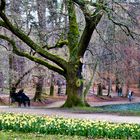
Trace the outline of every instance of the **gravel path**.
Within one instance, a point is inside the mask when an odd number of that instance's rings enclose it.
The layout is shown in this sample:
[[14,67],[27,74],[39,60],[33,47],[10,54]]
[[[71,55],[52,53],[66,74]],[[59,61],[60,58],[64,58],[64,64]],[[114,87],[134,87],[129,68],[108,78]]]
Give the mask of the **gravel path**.
[[[20,113],[24,113],[38,115],[58,116],[68,118],[72,118],[87,119],[94,120],[107,121],[111,122],[128,123],[136,123],[140,124],[140,117],[132,116],[121,116],[109,114],[95,113],[77,113],[71,112],[67,110],[64,110],[52,108],[52,107],[56,107],[61,106],[64,102],[65,101],[60,101],[51,104],[47,106],[47,108],[42,109],[44,108],[34,107],[27,108],[21,107],[21,108],[9,106],[0,106],[0,112],[9,112]],[[116,101],[114,102],[99,102],[89,103],[93,106],[105,105],[110,104],[119,104],[130,103],[127,101]],[[137,98],[133,100],[132,103],[135,103],[140,101],[140,98]]]

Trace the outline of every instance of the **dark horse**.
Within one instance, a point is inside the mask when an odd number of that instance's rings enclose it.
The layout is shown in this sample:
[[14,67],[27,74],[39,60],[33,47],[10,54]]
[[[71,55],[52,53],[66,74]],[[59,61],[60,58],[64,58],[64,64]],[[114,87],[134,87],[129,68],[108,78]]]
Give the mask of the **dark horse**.
[[26,108],[26,103],[29,107],[30,105],[30,100],[28,96],[24,94],[26,93],[23,92],[23,89],[19,90],[19,92],[17,93],[14,91],[17,89],[13,88],[12,89],[10,94],[11,102],[11,103],[18,102],[18,106],[21,107],[22,103]]

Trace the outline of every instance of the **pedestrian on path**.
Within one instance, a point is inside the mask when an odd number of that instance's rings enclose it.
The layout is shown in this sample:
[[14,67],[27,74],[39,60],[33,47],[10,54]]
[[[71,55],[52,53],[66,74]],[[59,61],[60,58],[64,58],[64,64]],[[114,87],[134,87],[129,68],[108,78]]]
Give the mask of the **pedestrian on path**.
[[61,95],[62,85],[62,81],[58,80],[57,81],[58,91],[58,95]]
[[134,92],[130,90],[129,90],[128,94],[128,98],[131,103],[133,96]]
[[117,92],[118,92],[118,96],[121,96],[119,97],[123,96],[122,93],[122,87],[119,85]]

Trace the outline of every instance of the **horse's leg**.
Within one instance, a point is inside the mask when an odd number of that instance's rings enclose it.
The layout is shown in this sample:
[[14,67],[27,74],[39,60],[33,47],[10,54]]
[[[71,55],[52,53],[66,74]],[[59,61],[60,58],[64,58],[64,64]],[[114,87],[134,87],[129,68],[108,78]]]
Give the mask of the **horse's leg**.
[[28,107],[30,107],[30,99],[28,102]]
[[17,97],[16,101],[18,102],[18,106],[21,107],[21,106],[23,102],[22,103],[22,99],[19,95],[19,97]]
[[26,101],[23,101],[23,104],[25,108],[26,106]]
[[18,102],[18,107],[21,107],[21,102]]

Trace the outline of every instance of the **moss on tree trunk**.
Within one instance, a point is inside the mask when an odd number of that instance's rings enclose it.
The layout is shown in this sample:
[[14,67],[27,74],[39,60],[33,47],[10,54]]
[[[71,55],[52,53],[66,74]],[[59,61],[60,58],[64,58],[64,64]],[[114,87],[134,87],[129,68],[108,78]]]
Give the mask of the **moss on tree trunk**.
[[82,95],[83,89],[83,84],[82,79],[80,79],[78,75],[74,75],[77,73],[75,71],[74,73],[74,68],[71,68],[71,72],[68,74],[67,78],[66,91],[67,97],[66,101],[62,107],[67,107],[82,106],[88,106],[87,102],[86,102],[85,98],[83,99],[84,96]]
[[77,93],[79,93],[79,87],[78,87],[75,85],[73,85],[67,84],[66,89],[67,95],[67,99],[63,106],[61,107],[69,107],[84,106],[89,106],[85,99],[83,100],[82,96],[81,96]]

